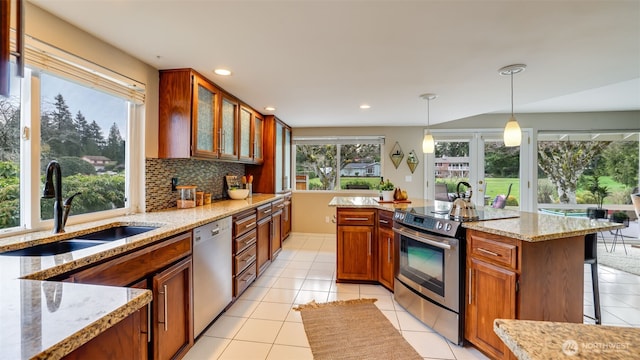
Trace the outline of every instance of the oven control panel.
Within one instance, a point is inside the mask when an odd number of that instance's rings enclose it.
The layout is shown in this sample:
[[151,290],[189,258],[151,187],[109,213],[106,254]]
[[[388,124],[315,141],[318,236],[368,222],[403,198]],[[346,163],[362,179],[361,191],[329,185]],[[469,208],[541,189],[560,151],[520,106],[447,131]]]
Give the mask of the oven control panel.
[[422,230],[449,236],[456,237],[458,231],[461,226],[460,222],[453,220],[438,218],[400,211],[396,211],[394,214],[394,219],[397,223],[407,225]]

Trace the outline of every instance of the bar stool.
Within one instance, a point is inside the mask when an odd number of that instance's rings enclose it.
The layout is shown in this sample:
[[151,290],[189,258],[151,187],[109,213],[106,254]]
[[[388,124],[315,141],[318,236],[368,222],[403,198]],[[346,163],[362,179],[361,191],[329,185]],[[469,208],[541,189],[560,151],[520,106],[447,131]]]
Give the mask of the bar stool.
[[594,307],[594,318],[585,314],[584,316],[594,320],[596,324],[601,325],[601,314],[599,294],[598,272],[597,251],[597,234],[587,234],[585,237],[585,254],[584,263],[590,265],[591,269],[593,293]]

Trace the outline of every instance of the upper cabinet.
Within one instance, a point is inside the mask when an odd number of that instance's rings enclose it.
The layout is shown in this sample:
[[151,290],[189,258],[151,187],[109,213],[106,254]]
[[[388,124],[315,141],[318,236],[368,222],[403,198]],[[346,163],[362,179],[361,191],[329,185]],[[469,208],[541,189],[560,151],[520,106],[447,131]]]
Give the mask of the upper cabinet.
[[247,105],[241,104],[239,100],[223,91],[194,70],[188,69],[160,70],[159,113],[159,145],[158,152],[160,158],[191,158],[216,159],[255,164],[262,162],[262,139],[256,144],[256,130],[262,135],[262,116]]
[[262,123],[262,129],[263,161],[262,166],[252,166],[246,169],[247,174],[254,175],[253,191],[260,193],[283,193],[291,190],[291,152],[292,148],[291,143],[291,128],[279,119],[273,115],[264,116]]
[[255,163],[262,164],[263,162],[263,136],[264,120],[261,114],[254,112],[253,115],[253,134],[252,138],[253,158]]

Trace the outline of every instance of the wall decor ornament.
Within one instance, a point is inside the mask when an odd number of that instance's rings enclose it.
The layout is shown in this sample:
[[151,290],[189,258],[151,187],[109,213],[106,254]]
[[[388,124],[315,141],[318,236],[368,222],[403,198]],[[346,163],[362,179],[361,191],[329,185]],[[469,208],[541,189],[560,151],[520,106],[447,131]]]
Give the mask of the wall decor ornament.
[[404,157],[404,154],[397,140],[391,151],[389,155],[396,169],[397,169],[399,165]]
[[414,172],[416,168],[419,163],[419,160],[414,150],[411,150],[408,155],[407,159],[407,163],[410,169],[411,173],[415,173]]

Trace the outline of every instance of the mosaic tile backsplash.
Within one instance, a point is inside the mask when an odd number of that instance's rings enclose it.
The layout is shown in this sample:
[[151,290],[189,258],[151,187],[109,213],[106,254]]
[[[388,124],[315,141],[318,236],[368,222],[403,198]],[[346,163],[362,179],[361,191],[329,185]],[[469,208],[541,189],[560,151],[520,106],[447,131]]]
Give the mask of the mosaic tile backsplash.
[[196,185],[198,191],[211,192],[213,200],[226,197],[224,193],[224,176],[229,174],[240,176],[245,175],[245,165],[227,162],[190,159],[165,159],[147,158],[145,170],[145,188],[146,212],[152,212],[176,207],[176,202],[179,196],[179,191],[171,191],[171,178],[177,177],[179,180],[178,185]]

